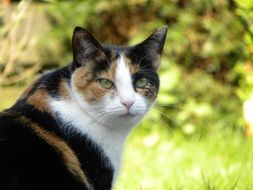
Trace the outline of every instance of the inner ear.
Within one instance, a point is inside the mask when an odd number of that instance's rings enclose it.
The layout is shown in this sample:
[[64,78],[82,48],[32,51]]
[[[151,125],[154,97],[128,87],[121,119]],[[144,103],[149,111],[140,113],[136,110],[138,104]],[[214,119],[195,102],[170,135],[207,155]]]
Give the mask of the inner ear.
[[101,44],[86,30],[80,27],[76,27],[74,31],[72,39],[73,57],[75,64],[81,65],[85,63],[88,60],[92,58],[100,55],[104,53],[104,50]]

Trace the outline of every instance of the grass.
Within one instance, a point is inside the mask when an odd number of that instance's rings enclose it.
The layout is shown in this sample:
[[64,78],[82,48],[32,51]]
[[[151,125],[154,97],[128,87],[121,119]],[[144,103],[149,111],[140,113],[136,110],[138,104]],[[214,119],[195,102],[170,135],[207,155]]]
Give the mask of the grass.
[[[204,138],[187,138],[178,132],[169,132],[168,128],[158,124],[151,123],[149,127],[145,126],[136,127],[127,140],[121,173],[117,182],[115,189],[118,190],[206,190],[249,190],[253,189],[253,143],[252,139],[245,139],[241,133],[229,131],[214,131]],[[13,104],[15,100],[21,93],[23,88],[6,88],[0,90],[0,110],[8,107]]]
[[159,126],[151,130],[149,134],[143,132],[142,128],[136,129],[131,135],[128,140],[125,153],[122,170],[116,189],[118,190],[129,189],[151,190],[155,189],[162,190],[219,190],[248,190],[253,189],[253,150],[252,152],[253,142],[249,139],[245,139],[242,135],[228,131],[221,134],[217,131],[203,139],[193,138],[188,140],[179,133],[172,134],[162,127]]

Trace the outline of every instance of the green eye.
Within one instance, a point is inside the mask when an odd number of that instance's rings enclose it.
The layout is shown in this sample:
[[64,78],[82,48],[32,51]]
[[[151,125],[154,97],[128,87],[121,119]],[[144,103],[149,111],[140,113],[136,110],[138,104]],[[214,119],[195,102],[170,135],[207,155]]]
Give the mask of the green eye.
[[109,81],[111,80],[105,79],[100,79],[98,80],[100,85],[104,88],[106,89],[110,89],[113,88],[114,85],[113,82]]
[[143,87],[147,86],[148,82],[148,79],[146,78],[142,78],[138,80],[137,80],[135,84],[137,88],[145,88]]

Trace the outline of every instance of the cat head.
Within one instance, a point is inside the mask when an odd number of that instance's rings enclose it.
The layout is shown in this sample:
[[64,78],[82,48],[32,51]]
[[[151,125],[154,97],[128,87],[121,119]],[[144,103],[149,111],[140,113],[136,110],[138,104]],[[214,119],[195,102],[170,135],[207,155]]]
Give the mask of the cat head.
[[113,46],[102,46],[89,32],[82,28],[76,27],[74,31],[72,40],[73,52],[73,56],[71,86],[74,98],[82,109],[84,111],[99,122],[105,123],[118,122],[121,124],[132,122],[133,124],[140,120],[145,115],[156,99],[159,88],[159,78],[157,73],[160,63],[160,58],[165,41],[167,31],[167,27],[163,27],[155,31],[143,42],[131,47]]

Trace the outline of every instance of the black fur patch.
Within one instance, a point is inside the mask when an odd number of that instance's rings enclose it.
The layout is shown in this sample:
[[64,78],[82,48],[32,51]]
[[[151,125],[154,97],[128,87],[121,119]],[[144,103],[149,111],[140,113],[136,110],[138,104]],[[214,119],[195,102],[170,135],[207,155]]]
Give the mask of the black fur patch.
[[140,70],[140,71],[134,74],[133,73],[132,79],[133,77],[133,83],[134,83],[141,78],[145,77],[146,78],[147,78],[152,85],[156,88],[156,91],[160,90],[159,89],[159,83],[160,85],[158,74],[155,72],[151,70]]
[[[72,68],[68,65],[66,66],[53,71],[47,72],[49,73],[44,73],[33,86],[34,87],[30,90],[29,95],[31,95],[36,91],[40,89],[46,89],[47,92],[54,98],[59,98],[59,84],[61,80],[65,80],[70,87],[71,69]],[[25,101],[28,97],[29,96],[25,96],[23,100],[22,98],[21,101]]]
[[84,190],[85,188],[66,168],[57,152],[46,142],[37,136],[31,129],[20,122],[20,114],[8,111],[0,114],[0,186],[0,190],[44,190],[63,189]]
[[51,96],[55,98],[59,98],[59,84],[62,79],[66,80],[68,84],[70,83],[71,73],[69,66],[67,66],[56,70],[55,71],[44,74],[39,81],[39,86],[34,88],[45,88]]
[[[7,113],[11,112],[14,115],[23,115],[44,128],[48,131],[54,132],[54,133],[63,138],[72,149],[76,155],[80,162],[83,170],[92,185],[95,189],[101,189],[106,190],[111,188],[113,176],[113,169],[109,160],[105,155],[102,150],[98,147],[86,136],[80,136],[77,131],[72,131],[72,133],[67,132],[62,130],[63,128],[68,129],[74,128],[70,125],[62,127],[59,125],[63,125],[57,117],[53,117],[47,113],[41,112],[32,106],[27,104],[23,101],[21,101],[12,107]],[[53,148],[48,146],[49,151],[41,151],[40,154],[43,154],[44,157],[52,158],[52,164],[53,166],[54,162],[61,162],[61,160],[57,160],[50,155],[52,152],[57,155],[53,150]],[[33,173],[39,173],[42,171],[36,169],[36,167],[30,168],[27,166],[29,170]],[[31,143],[31,147],[27,145],[26,150],[31,151],[28,149],[32,148],[31,155],[36,146],[36,142],[35,144]],[[61,175],[65,175],[64,172],[56,179],[65,179]],[[37,162],[42,162],[44,161],[36,157]],[[38,151],[42,150],[38,145],[37,150]],[[63,184],[62,186],[64,188],[65,180],[62,181]],[[13,130],[16,130],[15,127],[19,127],[17,123]],[[47,160],[48,164],[51,164],[49,160]],[[44,179],[46,184],[48,179]],[[75,190],[74,185],[71,189]],[[49,183],[53,183],[51,179]],[[33,190],[36,190],[36,185]],[[23,161],[20,159],[20,163]],[[50,189],[49,187],[44,189]],[[58,189],[63,189],[61,188],[55,188]],[[54,167],[52,166],[52,170]],[[57,176],[56,174],[53,175]]]

